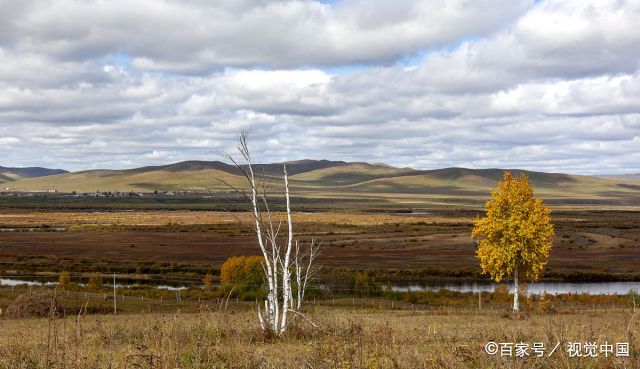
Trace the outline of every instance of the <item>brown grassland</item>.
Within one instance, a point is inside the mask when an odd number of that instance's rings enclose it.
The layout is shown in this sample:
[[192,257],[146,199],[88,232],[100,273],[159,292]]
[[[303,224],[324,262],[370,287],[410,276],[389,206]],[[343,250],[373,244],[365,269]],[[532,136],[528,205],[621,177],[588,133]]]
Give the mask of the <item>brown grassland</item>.
[[[60,293],[68,315],[61,319],[0,319],[0,369],[57,368],[163,368],[573,368],[640,368],[640,313],[632,307],[640,302],[626,297],[570,296],[532,300],[518,318],[509,314],[509,296],[499,299],[483,294],[482,310],[477,309],[477,294],[416,293],[414,297],[386,292],[375,297],[319,296],[317,302],[306,305],[305,314],[320,328],[314,328],[306,319],[299,318],[284,337],[275,338],[259,330],[253,300],[221,303],[219,292],[207,294],[198,287],[185,291],[186,300],[177,302],[175,294],[118,289],[118,315],[111,315],[112,303],[107,279],[103,289],[85,292],[81,287]],[[29,209],[8,206],[0,209],[0,276],[34,276],[56,278],[61,271],[70,271],[74,282],[85,282],[90,272],[110,273],[150,279],[187,280],[200,284],[205,273],[217,273],[222,263],[232,255],[256,255],[255,235],[245,223],[251,219],[247,213],[240,212],[140,209],[70,208]],[[474,218],[482,213],[481,207],[432,209],[412,214],[397,213],[399,209],[341,209],[337,206],[317,212],[295,212],[294,217],[297,236],[304,240],[314,237],[324,245],[318,262],[327,274],[334,270],[369,271],[379,282],[464,279],[481,279],[470,232]],[[554,280],[640,280],[640,211],[607,209],[559,208],[552,213],[557,235],[544,277]],[[542,342],[550,349],[559,342],[561,346],[553,356],[521,358],[486,355],[484,345],[488,342]],[[566,349],[567,342],[630,342],[630,357],[569,358]],[[3,310],[24,290],[1,287],[0,306]]]
[[[307,310],[308,315],[320,328],[314,328],[302,319],[297,320],[284,337],[276,338],[262,333],[257,327],[255,312],[245,309],[222,311],[204,308],[195,313],[175,312],[120,315],[80,315],[54,320],[41,319],[0,321],[0,369],[45,368],[320,368],[640,368],[640,314],[629,309],[615,308],[577,308],[551,313],[531,313],[515,319],[502,310],[450,309],[420,311],[368,308],[354,309],[310,306]],[[489,341],[515,343],[543,342],[548,355],[556,344],[561,344],[552,356],[517,358],[486,354],[483,348]],[[568,342],[588,342],[606,343],[628,342],[631,348],[629,357],[606,356],[569,358],[566,348]]]
[[[250,220],[248,213],[189,211],[42,211],[5,209],[0,211],[0,229],[11,229],[0,237],[0,270],[22,273],[69,270],[77,272],[105,271],[134,272],[142,264],[152,273],[168,273],[172,270],[194,274],[197,279],[212,268],[217,269],[230,256],[256,254],[257,250],[251,228],[245,223]],[[445,271],[457,276],[478,278],[479,269],[475,255],[474,243],[469,234],[474,218],[481,214],[481,210],[441,210],[423,214],[408,214],[363,212],[296,212],[294,217],[297,236],[303,240],[314,237],[324,245],[319,261],[325,268],[376,269],[388,279],[401,278],[396,270],[413,271],[411,279],[440,275]],[[545,276],[552,279],[621,279],[640,278],[640,213],[628,211],[604,211],[564,210],[553,213],[556,235]]]

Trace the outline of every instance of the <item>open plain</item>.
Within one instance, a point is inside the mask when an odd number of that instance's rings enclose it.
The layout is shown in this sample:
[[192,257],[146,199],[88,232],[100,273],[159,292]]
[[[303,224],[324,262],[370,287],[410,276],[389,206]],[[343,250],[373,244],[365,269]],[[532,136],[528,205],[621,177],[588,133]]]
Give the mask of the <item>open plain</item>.
[[[250,223],[250,214],[246,212],[123,210],[55,210],[3,209],[0,213],[0,270],[55,272],[65,269],[80,272],[111,270],[126,272],[142,264],[149,268],[171,265],[196,274],[205,274],[208,269],[218,269],[229,256],[258,254]],[[439,275],[480,279],[474,243],[470,236],[473,220],[481,214],[481,210],[458,209],[419,211],[409,213],[365,211],[361,210],[350,211],[295,212],[294,217],[297,237],[304,241],[314,238],[323,244],[319,262],[323,267],[378,271],[381,276],[392,279],[391,271],[410,271],[413,279],[424,279]],[[640,212],[608,210],[593,211],[577,210],[562,210],[554,212],[556,235],[545,277],[551,279],[597,280],[606,279],[628,280],[640,278],[637,266],[640,261]],[[282,213],[274,213],[274,218],[282,218]]]

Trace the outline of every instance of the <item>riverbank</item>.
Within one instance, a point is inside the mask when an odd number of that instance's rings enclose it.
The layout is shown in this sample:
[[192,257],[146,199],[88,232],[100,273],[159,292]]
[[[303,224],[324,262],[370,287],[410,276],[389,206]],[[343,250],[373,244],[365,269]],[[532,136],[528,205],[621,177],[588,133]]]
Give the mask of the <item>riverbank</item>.
[[[71,285],[64,288],[48,285],[37,286],[31,285],[19,285],[15,286],[0,286],[0,309],[5,310],[22,294],[33,292],[55,295],[62,304],[65,315],[75,315],[81,312],[88,314],[114,313],[114,308],[118,314],[196,312],[203,308],[217,310],[225,309],[242,310],[254,310],[257,302],[264,300],[264,294],[258,291],[254,293],[235,293],[226,289],[204,290],[200,288],[189,288],[175,291],[151,286],[139,286],[127,288],[118,287],[115,291],[109,286],[97,289]],[[355,294],[331,294],[326,291],[309,290],[306,295],[309,307],[337,307],[353,309],[403,310],[408,311],[439,311],[443,309],[486,309],[496,311],[509,311],[513,301],[513,295],[505,285],[500,285],[492,291],[462,292],[445,289],[415,291],[371,290],[361,290]],[[523,313],[530,314],[588,309],[603,309],[640,307],[640,294],[635,290],[622,294],[565,293],[560,294],[542,293],[529,293],[528,286],[522,285],[520,293],[520,303]]]

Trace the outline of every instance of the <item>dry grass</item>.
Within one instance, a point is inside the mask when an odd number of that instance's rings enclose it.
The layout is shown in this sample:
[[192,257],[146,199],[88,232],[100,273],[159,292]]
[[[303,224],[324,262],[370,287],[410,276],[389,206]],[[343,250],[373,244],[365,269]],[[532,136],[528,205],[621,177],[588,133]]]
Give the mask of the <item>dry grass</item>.
[[[253,312],[222,313],[205,311],[195,314],[140,315],[69,317],[58,320],[5,320],[0,322],[0,369],[34,368],[436,368],[636,368],[640,366],[640,317],[627,309],[577,311],[552,314],[533,315],[516,320],[498,311],[478,311],[470,309],[433,312],[361,310],[357,311],[320,307],[308,313],[322,328],[318,331],[302,321],[292,328],[287,336],[281,339],[266,336],[256,329],[257,322]],[[570,358],[562,348],[551,357],[522,359],[488,356],[482,348],[488,341],[505,342],[544,342],[548,348],[561,341],[561,348],[569,341],[627,342],[631,344],[631,358]]]
[[45,293],[26,293],[17,297],[13,303],[7,308],[6,316],[12,318],[34,318],[57,317],[62,317],[65,313],[65,309],[61,303],[53,294]]
[[[45,225],[52,227],[67,227],[70,231],[112,227],[110,226],[163,226],[168,224],[189,225],[216,224],[227,224],[241,221],[250,223],[252,219],[250,212],[240,212],[231,214],[227,212],[179,211],[140,211],[136,212],[118,211],[102,212],[70,211],[50,211],[12,210],[0,210],[0,224],[6,227],[38,227]],[[420,216],[385,214],[366,214],[331,212],[321,212],[315,213],[295,212],[295,222],[306,223],[332,224],[368,225],[417,223],[425,220],[434,223],[455,223],[464,224],[472,221],[473,217],[469,216],[459,217],[447,217],[434,214],[427,218]],[[275,221],[286,219],[286,213],[275,211],[272,215]]]

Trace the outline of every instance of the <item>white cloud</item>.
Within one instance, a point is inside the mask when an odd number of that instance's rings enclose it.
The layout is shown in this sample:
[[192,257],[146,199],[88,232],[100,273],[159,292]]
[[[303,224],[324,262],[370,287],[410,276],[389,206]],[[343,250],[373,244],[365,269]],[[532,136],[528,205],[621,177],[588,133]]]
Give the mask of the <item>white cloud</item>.
[[0,25],[0,43],[10,44],[22,52],[42,52],[62,60],[87,60],[116,52],[130,55],[134,66],[140,69],[192,73],[230,66],[296,67],[302,65],[339,65],[387,61],[427,48],[441,46],[467,36],[486,34],[531,6],[528,0],[482,0],[478,1],[452,0],[421,1],[403,0],[391,2],[383,0],[344,0],[333,6],[309,0],[224,2],[139,0],[129,1],[32,0],[27,2],[7,1],[0,4],[0,14],[6,14]]
[[[243,129],[253,128],[255,154],[265,161],[306,158],[368,161],[423,168],[451,166],[510,167],[571,172],[639,172],[640,114],[640,39],[636,30],[640,5],[632,1],[543,1],[533,4],[509,1],[437,2],[346,0],[331,6],[310,1],[142,1],[131,3],[63,0],[56,2],[2,2],[0,9],[0,97],[0,145],[4,165],[44,165],[74,169],[154,164],[191,159],[217,159],[216,152],[233,150],[236,134]],[[343,70],[321,68],[330,65],[345,65]],[[353,68],[352,62],[368,65]]]

